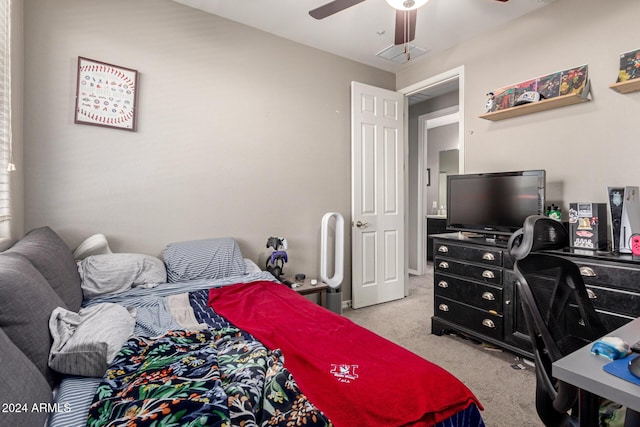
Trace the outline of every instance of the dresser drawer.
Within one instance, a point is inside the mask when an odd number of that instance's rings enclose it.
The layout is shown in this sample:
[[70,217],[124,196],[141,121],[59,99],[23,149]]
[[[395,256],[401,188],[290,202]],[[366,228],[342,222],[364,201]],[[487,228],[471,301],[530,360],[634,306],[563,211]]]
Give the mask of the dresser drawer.
[[578,266],[586,284],[605,285],[612,287],[624,289],[631,291],[640,292],[640,263],[636,266],[629,266],[621,264],[614,265],[602,262],[603,263],[593,262],[586,263],[574,258],[572,260]]
[[476,265],[465,262],[442,257],[436,257],[434,261],[434,267],[436,273],[452,274],[479,281],[499,285],[502,283],[502,269],[498,267],[495,267]]
[[[568,310],[566,321],[567,321],[566,329],[570,334],[589,340],[591,335],[582,319],[577,306],[570,306]],[[608,332],[610,332],[620,327],[634,319],[634,318],[615,314],[613,313],[596,310],[600,319],[604,325]]]
[[635,292],[631,292],[623,290],[607,288],[593,285],[587,285],[587,292],[592,303],[595,308],[633,317],[640,317],[640,294]]
[[454,300],[489,311],[490,309],[502,315],[503,309],[503,287],[473,282],[436,273],[434,283],[435,295],[445,297]]
[[[609,331],[616,329],[636,317],[640,316],[640,294],[632,292],[592,285],[586,285],[587,293],[591,303],[595,309],[600,319]],[[565,320],[567,323],[565,327],[571,334],[587,339],[591,336],[581,318],[577,305],[573,304],[569,307]],[[553,277],[535,275],[537,276],[530,276],[528,282],[531,287],[536,287],[546,300],[550,300],[552,296],[552,292],[555,281]]]
[[[586,286],[588,296],[595,309],[631,317],[635,318],[640,316],[640,292],[634,292],[627,290],[608,287],[593,283],[589,278],[593,279],[596,276],[585,277],[583,272],[583,280]],[[551,292],[555,282],[555,278],[548,276],[536,275],[529,277],[530,286],[544,287],[544,289],[549,291],[548,296],[551,297]],[[608,269],[598,270],[599,272],[608,271]]]
[[494,266],[502,266],[503,258],[503,254],[501,250],[488,248],[468,246],[462,246],[440,241],[436,241],[434,249],[434,256],[439,256],[464,260],[470,262],[479,263]]
[[435,316],[479,333],[498,340],[502,340],[503,336],[503,316],[476,308],[445,298],[436,296],[434,312]]

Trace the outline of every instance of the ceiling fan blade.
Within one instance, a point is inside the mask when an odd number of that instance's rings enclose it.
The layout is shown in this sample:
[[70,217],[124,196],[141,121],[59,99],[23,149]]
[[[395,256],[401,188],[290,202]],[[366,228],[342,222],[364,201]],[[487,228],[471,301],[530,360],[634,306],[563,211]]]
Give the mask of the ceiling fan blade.
[[417,13],[417,9],[409,11],[404,11],[396,10],[395,39],[395,45],[403,44],[414,40],[415,36],[415,29]]
[[366,0],[335,0],[324,5],[310,11],[309,10],[309,14],[314,18],[319,20],[325,18],[350,7],[365,1]]

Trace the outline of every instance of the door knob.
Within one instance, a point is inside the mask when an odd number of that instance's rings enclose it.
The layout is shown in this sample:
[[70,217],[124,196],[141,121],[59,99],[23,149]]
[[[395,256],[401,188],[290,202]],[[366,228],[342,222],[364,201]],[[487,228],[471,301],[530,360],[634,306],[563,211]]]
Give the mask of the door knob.
[[360,221],[361,220],[359,220],[355,223],[356,227],[361,228],[368,226],[368,223]]

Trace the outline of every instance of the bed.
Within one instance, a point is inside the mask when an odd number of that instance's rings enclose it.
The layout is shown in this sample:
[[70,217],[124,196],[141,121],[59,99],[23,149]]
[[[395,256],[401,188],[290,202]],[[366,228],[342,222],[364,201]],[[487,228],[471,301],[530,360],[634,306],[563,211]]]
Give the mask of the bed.
[[480,403],[466,386],[443,369],[297,294],[243,258],[235,239],[208,239],[168,244],[162,260],[142,254],[96,254],[77,262],[63,240],[48,226],[33,230],[0,256],[0,351],[2,379],[0,383],[0,425],[24,426],[183,425],[240,426],[483,426]]

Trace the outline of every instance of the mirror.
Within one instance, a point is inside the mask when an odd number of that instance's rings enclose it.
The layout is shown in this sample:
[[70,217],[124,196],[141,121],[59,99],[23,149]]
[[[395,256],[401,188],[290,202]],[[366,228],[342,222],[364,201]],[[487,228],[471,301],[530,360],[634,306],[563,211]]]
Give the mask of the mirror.
[[[446,188],[448,175],[460,174],[460,150],[457,148],[458,144],[457,138],[443,139],[441,143],[434,147],[427,145],[427,160],[428,170],[426,199],[426,207],[428,207],[428,215],[446,216],[447,195]],[[438,130],[444,130],[443,127]],[[431,133],[434,129],[428,131]],[[458,129],[451,129],[457,131]]]

